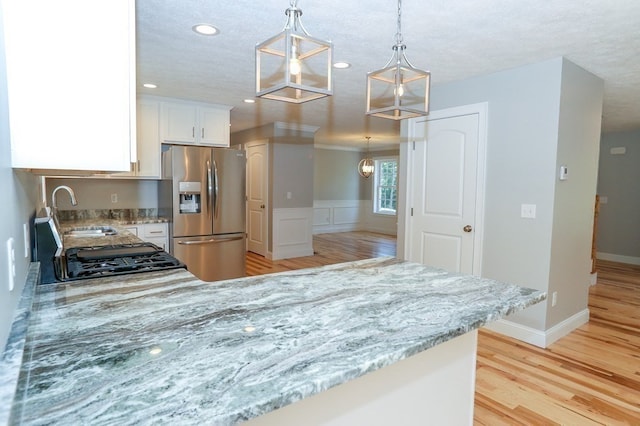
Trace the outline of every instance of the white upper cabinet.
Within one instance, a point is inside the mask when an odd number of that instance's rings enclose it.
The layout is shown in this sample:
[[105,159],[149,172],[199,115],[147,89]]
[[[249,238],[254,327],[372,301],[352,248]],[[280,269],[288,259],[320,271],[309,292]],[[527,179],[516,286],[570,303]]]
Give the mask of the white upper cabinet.
[[161,117],[160,130],[162,142],[218,146],[227,148],[230,144],[230,132],[229,128],[230,118],[230,107],[221,105],[192,103],[188,102],[171,101],[161,103]]
[[159,103],[157,102],[142,99],[138,101],[137,110],[137,145],[138,153],[134,169],[136,177],[160,179],[161,171],[161,150],[159,134]]
[[3,0],[3,5],[10,125],[12,166],[16,168],[39,169],[109,171],[127,171],[136,160],[135,131],[135,0],[102,1],[70,0]]
[[[128,177],[148,179],[160,179],[161,163],[161,150],[159,134],[159,102],[152,99],[139,98],[137,102],[137,161],[131,163],[131,170],[128,172],[109,175],[111,177]],[[98,177],[107,177],[100,174]]]
[[169,103],[163,102],[161,109],[161,132],[163,141],[168,141],[195,144],[196,142],[197,112],[196,107],[186,104]]
[[211,107],[207,108],[201,107],[199,109],[200,140],[200,144],[207,145],[212,145],[230,147],[230,113],[229,109],[215,108]]

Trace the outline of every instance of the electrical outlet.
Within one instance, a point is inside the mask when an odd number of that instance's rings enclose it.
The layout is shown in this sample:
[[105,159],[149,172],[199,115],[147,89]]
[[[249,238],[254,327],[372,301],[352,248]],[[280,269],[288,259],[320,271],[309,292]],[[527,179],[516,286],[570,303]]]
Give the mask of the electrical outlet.
[[8,269],[7,267],[8,277],[8,287],[9,291],[13,291],[15,284],[15,270],[16,272],[15,261],[14,240],[11,236],[6,242],[7,258],[7,263]]
[[24,249],[24,257],[27,258],[30,256],[30,241],[29,228],[27,223],[24,223],[23,226]]
[[525,218],[534,219],[536,218],[536,205],[534,204],[522,204],[521,207],[521,218]]
[[118,201],[118,194],[116,193],[112,193],[111,196],[111,203],[117,203]]
[[554,307],[556,306],[557,302],[557,291],[554,291],[552,294],[551,306]]

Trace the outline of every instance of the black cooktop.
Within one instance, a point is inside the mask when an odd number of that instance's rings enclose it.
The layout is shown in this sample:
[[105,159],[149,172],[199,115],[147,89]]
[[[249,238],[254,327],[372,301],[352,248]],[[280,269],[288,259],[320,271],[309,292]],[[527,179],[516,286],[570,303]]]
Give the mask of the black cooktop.
[[159,247],[151,243],[143,242],[143,243],[86,247],[77,247],[66,250],[67,279],[74,280],[134,273],[181,268],[187,269],[185,265]]

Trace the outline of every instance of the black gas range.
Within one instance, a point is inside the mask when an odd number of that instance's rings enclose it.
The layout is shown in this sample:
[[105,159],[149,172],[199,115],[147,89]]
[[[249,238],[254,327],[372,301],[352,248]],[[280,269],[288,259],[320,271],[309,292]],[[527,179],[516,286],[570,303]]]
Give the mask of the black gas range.
[[177,259],[166,252],[161,248],[151,243],[145,242],[141,243],[70,248],[66,250],[65,257],[66,271],[58,271],[58,280],[76,280],[144,272],[182,268],[187,267]]
[[43,284],[68,281],[172,269],[182,268],[186,269],[186,265],[156,245],[146,242],[127,244],[91,246],[64,249],[63,240],[58,231],[59,227],[49,208],[42,210],[34,220],[35,236],[34,256],[36,261],[40,262],[41,280]]

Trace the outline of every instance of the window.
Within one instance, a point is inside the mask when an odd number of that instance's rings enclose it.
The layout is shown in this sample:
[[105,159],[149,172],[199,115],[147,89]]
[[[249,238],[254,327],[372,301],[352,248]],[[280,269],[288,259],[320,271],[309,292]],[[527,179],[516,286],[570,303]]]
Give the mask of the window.
[[382,158],[380,159],[375,159],[374,178],[374,213],[390,215],[396,215],[397,209],[397,190],[398,168],[398,162],[397,158]]

